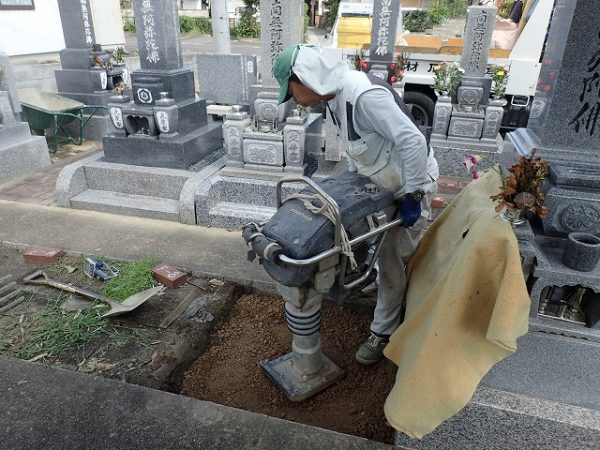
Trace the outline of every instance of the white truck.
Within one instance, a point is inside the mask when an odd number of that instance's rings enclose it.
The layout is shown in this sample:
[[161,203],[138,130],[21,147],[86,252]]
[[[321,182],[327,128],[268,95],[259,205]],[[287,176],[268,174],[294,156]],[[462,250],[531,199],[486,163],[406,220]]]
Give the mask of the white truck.
[[[489,66],[500,65],[509,68],[510,75],[506,91],[507,104],[503,122],[503,129],[508,130],[526,126],[529,115],[529,106],[534,95],[541,66],[541,62],[550,20],[555,0],[538,0],[527,13],[528,19],[511,50],[491,49],[488,61]],[[402,35],[409,46],[396,46],[397,52],[403,52],[409,56],[409,64],[404,77],[404,101],[411,106],[416,120],[422,125],[431,125],[437,97],[433,89],[434,78],[433,67],[442,62],[460,61],[462,40],[457,38],[450,38],[446,41],[434,36],[411,34]],[[334,59],[354,58],[357,48],[370,40],[370,26],[372,3],[352,3],[342,1],[339,6],[337,17],[331,32],[322,42],[323,53],[329,58]],[[348,37],[348,30],[357,33],[354,37]],[[361,43],[359,37],[361,33],[367,39]],[[349,41],[355,43],[353,46],[348,45]]]

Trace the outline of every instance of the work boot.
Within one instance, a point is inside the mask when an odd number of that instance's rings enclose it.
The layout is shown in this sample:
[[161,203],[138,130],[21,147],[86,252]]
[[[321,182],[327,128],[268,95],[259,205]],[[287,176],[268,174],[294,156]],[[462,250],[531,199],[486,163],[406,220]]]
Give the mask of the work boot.
[[383,357],[383,351],[389,340],[389,336],[378,336],[373,333],[371,333],[367,340],[361,345],[356,354],[355,357],[358,362],[364,365],[371,365],[380,361]]

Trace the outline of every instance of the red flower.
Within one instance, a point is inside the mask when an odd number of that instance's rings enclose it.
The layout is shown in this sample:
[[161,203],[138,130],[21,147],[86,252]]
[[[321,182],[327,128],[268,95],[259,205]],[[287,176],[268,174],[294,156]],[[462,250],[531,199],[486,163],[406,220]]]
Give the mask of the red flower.
[[390,65],[390,68],[393,72],[396,68],[396,65],[397,64],[393,63]]
[[361,61],[360,64],[360,65],[362,69],[362,70],[366,70],[367,68],[367,63],[365,61]]
[[398,77],[399,75],[402,79],[403,78],[405,74],[403,70],[400,70],[398,74]]
[[390,79],[392,83],[395,83],[397,80],[398,79],[394,76],[393,75]]

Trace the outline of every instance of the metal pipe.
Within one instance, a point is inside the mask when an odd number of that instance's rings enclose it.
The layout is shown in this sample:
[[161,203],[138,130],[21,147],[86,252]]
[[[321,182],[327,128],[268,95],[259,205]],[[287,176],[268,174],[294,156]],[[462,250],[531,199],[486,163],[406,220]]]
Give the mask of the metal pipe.
[[[292,266],[296,266],[300,267],[305,266],[309,266],[319,262],[342,251],[340,246],[335,246],[310,258],[304,259],[294,259],[282,254],[278,255],[278,259],[284,264]],[[362,235],[350,240],[351,247],[366,240],[394,227],[402,224],[402,219],[396,219],[396,220],[380,226]]]

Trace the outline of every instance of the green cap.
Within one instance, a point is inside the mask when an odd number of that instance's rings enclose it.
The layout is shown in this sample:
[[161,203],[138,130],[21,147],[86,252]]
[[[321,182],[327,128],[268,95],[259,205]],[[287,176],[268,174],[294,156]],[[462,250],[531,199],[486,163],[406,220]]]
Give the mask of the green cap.
[[279,103],[284,103],[291,97],[288,93],[289,79],[292,74],[292,68],[295,62],[297,56],[300,49],[300,45],[292,45],[284,49],[277,57],[273,66],[273,74],[280,86]]

